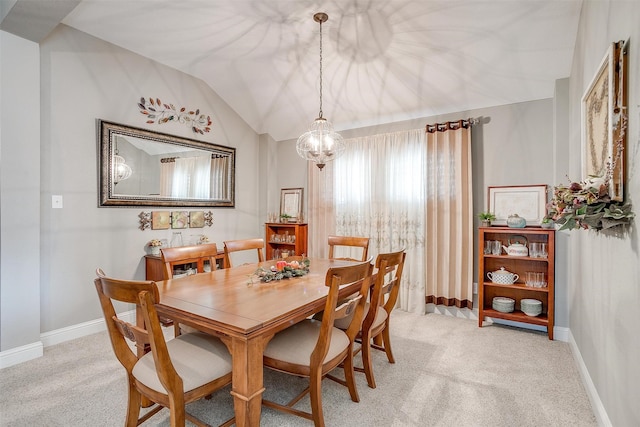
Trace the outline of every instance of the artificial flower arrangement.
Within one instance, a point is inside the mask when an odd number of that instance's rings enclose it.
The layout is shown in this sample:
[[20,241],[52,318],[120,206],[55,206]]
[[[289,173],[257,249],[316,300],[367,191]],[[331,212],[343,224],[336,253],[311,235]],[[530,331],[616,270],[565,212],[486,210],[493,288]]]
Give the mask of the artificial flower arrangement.
[[153,239],[147,244],[151,247],[158,247],[162,246],[162,242],[160,240],[156,239]]
[[255,274],[261,281],[266,283],[275,280],[280,280],[286,278],[298,277],[306,275],[309,271],[310,260],[304,257],[302,261],[296,261],[296,260],[288,262],[283,260],[277,261],[276,264],[267,269],[261,267],[256,270]]
[[621,225],[630,224],[635,215],[630,204],[611,200],[608,190],[610,181],[617,162],[621,157],[623,146],[623,140],[627,125],[627,117],[623,114],[620,120],[620,134],[615,143],[615,154],[613,159],[607,163],[606,170],[604,177],[592,177],[581,182],[572,182],[568,185],[555,186],[551,202],[547,206],[547,217],[560,225],[559,230],[571,230],[576,228],[602,230]]
[[199,244],[205,244],[209,243],[209,238],[205,235],[201,235],[199,238]]

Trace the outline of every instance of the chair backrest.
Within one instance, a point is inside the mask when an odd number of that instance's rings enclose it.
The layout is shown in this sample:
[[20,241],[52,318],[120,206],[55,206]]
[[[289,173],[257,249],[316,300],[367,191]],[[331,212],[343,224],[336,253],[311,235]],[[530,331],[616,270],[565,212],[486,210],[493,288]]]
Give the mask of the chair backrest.
[[376,259],[375,266],[377,273],[375,277],[375,282],[370,294],[370,307],[363,322],[363,330],[368,324],[372,324],[375,318],[377,307],[382,306],[388,314],[393,310],[396,304],[402,276],[404,263],[406,258],[406,252],[402,249],[401,251],[379,254]]
[[204,261],[208,259],[212,271],[217,269],[216,258],[218,252],[216,243],[209,243],[200,245],[168,248],[160,248],[164,266],[164,278],[169,279],[173,278],[173,271],[175,266],[195,263],[197,266],[197,273],[204,273]]
[[[324,310],[319,338],[312,353],[310,362],[312,366],[322,365],[329,349],[331,338],[331,330],[334,326],[334,320],[350,316],[355,309],[351,323],[345,332],[352,343],[360,327],[368,292],[371,284],[371,274],[373,270],[370,259],[361,263],[349,266],[331,268],[326,272],[325,285],[330,288]],[[359,292],[338,306],[338,296],[340,286],[355,282],[361,283]]]
[[230,253],[235,252],[249,250],[257,250],[258,258],[258,262],[263,262],[264,260],[263,249],[265,244],[264,239],[260,238],[254,239],[249,239],[226,241],[224,243],[224,247],[225,259],[227,267],[231,267],[233,266],[230,259]]
[[[160,338],[164,342],[162,330],[154,307],[148,307],[147,310],[142,309],[145,328],[131,324],[117,317],[112,301],[116,301],[133,304],[140,308],[140,296],[142,292],[146,293],[151,301],[157,301],[159,296],[155,281],[130,281],[115,279],[100,275],[94,282],[99,298],[113,350],[117,358],[131,376],[134,365],[138,362],[138,357],[128,345],[127,340],[133,341],[139,347],[144,347],[152,342],[151,334],[155,336],[155,342]],[[170,363],[166,346],[164,346],[164,353],[159,356]],[[144,311],[151,310],[151,315]]]
[[[333,236],[329,235],[328,238],[329,251],[328,258],[331,259],[343,259],[360,261],[364,261],[368,258],[369,238],[367,237],[345,236]],[[362,248],[362,256],[360,259],[348,258],[336,258],[334,255],[334,248],[337,246],[354,247],[358,247]]]

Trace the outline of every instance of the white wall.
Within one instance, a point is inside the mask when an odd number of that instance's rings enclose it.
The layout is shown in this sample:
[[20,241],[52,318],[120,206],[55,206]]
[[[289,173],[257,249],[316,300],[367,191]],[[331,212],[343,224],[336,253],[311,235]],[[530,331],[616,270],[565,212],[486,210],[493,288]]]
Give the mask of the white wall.
[[40,341],[40,284],[39,280],[40,248],[39,218],[40,212],[40,156],[39,151],[40,129],[40,82],[38,45],[0,30],[0,51],[2,55],[0,62],[0,146],[0,351],[24,346],[30,357],[37,357],[43,353]]
[[[582,231],[572,231],[569,243],[569,288],[571,333],[591,381],[593,390],[599,397],[603,409],[610,418],[602,420],[603,425],[625,426],[640,425],[640,406],[637,401],[640,394],[640,365],[637,360],[640,353],[640,334],[637,326],[640,322],[640,267],[638,222],[637,218],[630,232],[625,234]],[[579,180],[581,143],[581,98],[595,73],[611,42],[629,39],[628,70],[629,124],[627,146],[627,196],[634,204],[635,213],[640,215],[640,177],[637,170],[640,156],[640,1],[601,1],[588,0],[583,3],[576,48],[570,79],[570,159],[570,176]]]
[[[61,25],[40,45],[41,67],[35,67],[42,75],[42,135],[40,149],[41,159],[41,252],[40,287],[42,296],[40,332],[45,333],[100,318],[101,314],[93,283],[96,267],[101,267],[110,275],[143,280],[145,245],[151,238],[170,238],[171,230],[138,230],[138,213],[153,208],[97,208],[97,158],[96,119],[102,119],[237,148],[236,205],[234,209],[213,209],[214,225],[200,230],[221,246],[223,240],[262,235],[262,223],[258,220],[257,187],[258,179],[258,136],[247,124],[201,81],[65,26]],[[161,125],[147,123],[137,106],[140,97],[156,97],[180,107],[199,109],[213,118],[212,132],[204,135],[194,134],[188,126],[174,122]],[[51,209],[51,195],[63,195],[64,209]],[[10,296],[7,303],[18,304],[16,300]]]
[[[550,188],[557,182],[553,167],[554,149],[554,99],[546,99],[487,108],[463,112],[392,123],[357,129],[340,131],[344,139],[421,128],[428,124],[470,118],[478,118],[480,122],[472,127],[472,145],[474,213],[478,213],[487,208],[487,186],[545,184]],[[288,161],[288,167],[280,172],[279,182],[305,188],[306,199],[306,175],[307,162],[298,156],[295,147],[295,139],[279,143],[278,158]],[[567,286],[565,281],[559,281],[557,272],[556,283],[556,327],[568,328]],[[290,182],[293,177],[299,177],[297,186]],[[473,267],[477,277],[477,261]],[[476,253],[478,245],[476,241],[473,246]],[[561,270],[563,266],[559,265],[557,269]]]

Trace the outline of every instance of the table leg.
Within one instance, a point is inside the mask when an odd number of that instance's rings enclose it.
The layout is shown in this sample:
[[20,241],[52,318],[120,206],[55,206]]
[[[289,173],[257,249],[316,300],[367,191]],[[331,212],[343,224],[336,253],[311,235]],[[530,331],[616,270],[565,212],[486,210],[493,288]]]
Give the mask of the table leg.
[[262,395],[264,390],[263,379],[263,352],[267,341],[260,337],[250,339],[232,338],[231,347],[233,369],[232,378],[232,394],[234,398],[235,422],[237,427],[258,427],[260,422]]

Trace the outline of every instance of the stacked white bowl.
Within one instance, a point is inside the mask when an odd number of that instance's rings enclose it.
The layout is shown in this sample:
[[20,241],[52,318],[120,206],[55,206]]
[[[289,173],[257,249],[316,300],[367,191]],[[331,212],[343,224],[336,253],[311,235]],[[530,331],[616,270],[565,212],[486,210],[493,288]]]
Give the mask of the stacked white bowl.
[[542,312],[542,303],[540,300],[532,299],[520,299],[520,305],[521,311],[525,313],[526,315],[534,317],[540,315]]
[[494,297],[492,301],[492,308],[497,311],[507,313],[513,312],[515,304],[515,300],[510,298],[504,297]]

